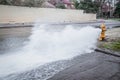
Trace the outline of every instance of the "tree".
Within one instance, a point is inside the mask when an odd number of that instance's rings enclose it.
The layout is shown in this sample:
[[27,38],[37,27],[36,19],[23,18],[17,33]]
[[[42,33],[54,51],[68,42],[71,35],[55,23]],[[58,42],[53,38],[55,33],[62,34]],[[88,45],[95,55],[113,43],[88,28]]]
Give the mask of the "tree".
[[7,5],[19,6],[23,6],[34,7],[41,7],[42,3],[48,0],[0,0],[0,4]]
[[65,5],[63,4],[58,4],[57,3],[56,8],[66,9]]
[[80,3],[76,0],[75,2],[74,0],[74,5],[76,9],[79,9],[79,7],[78,7]]
[[98,6],[97,2],[90,0],[83,0],[85,1],[80,1],[80,4],[77,0],[75,3],[75,8],[78,9],[82,9],[87,13],[97,13],[99,9],[99,4]]
[[8,5],[10,4],[6,1],[8,0],[0,0],[0,4],[7,5]]
[[120,1],[116,4],[116,8],[114,14],[119,16],[120,19]]

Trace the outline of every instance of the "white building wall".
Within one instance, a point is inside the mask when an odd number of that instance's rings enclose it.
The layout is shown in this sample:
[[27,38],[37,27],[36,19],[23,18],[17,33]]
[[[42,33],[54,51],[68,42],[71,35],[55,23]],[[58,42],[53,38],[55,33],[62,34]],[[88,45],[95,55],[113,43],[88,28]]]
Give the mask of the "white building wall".
[[36,22],[34,21],[39,20],[41,22],[52,22],[56,23],[73,22],[86,22],[96,20],[96,14],[85,14],[84,15],[83,10],[78,10],[62,9],[57,9],[41,8],[34,8],[22,7],[12,6],[8,6],[0,5],[0,23],[23,23]]

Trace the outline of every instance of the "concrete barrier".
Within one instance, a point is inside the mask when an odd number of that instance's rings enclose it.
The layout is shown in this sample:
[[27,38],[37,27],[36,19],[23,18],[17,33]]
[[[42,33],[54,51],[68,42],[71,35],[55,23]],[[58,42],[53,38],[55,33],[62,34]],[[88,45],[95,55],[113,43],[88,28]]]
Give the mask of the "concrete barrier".
[[96,14],[87,14],[83,13],[83,10],[76,10],[64,9],[60,9],[46,8],[42,8],[24,7],[14,6],[10,6],[0,5],[0,23],[26,23],[33,22],[37,20],[41,22],[48,22],[63,23],[76,22],[74,23],[83,22],[87,22],[96,20]]

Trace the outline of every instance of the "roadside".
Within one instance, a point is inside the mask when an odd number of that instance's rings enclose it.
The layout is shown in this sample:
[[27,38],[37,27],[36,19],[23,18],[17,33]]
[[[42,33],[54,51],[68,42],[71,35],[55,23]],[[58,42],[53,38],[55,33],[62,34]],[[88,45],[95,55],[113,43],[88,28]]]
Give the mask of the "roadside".
[[58,25],[74,25],[72,24],[77,25],[86,26],[90,25],[88,26],[93,26],[97,27],[103,23],[106,23],[104,24],[108,27],[106,28],[111,28],[116,27],[120,25],[120,22],[119,21],[107,20],[97,19],[99,20],[86,22],[72,23],[73,22],[66,23],[68,22],[60,23],[43,23],[37,22],[23,23],[19,23],[9,24],[11,23],[5,24],[0,24],[0,28],[15,28],[19,27],[17,28],[22,27],[33,27],[35,23],[41,24],[45,24]]
[[[49,79],[47,80],[120,80],[120,58],[118,57],[113,56],[104,54],[100,52],[96,52],[96,51],[94,52],[89,54],[85,54],[80,56],[78,56],[71,61],[71,66],[55,75]],[[17,32],[17,28],[11,28],[10,32],[9,33],[7,28],[1,28],[0,31],[0,36],[4,37],[21,36],[25,36],[25,37],[30,35],[30,33],[31,27],[23,27],[21,26]],[[98,42],[100,46],[101,45],[109,42],[113,42],[119,40],[120,40],[120,34],[119,36],[120,30],[120,28],[113,28],[111,29],[112,28],[108,29],[106,33],[107,37],[106,40],[108,41],[104,41]],[[38,76],[36,79],[36,76],[32,76],[30,75],[31,77],[35,77],[35,80],[38,80],[39,78]],[[31,72],[31,74],[36,74],[32,72]],[[19,34],[16,33],[19,32]],[[3,36],[4,35],[6,36]]]
[[113,29],[108,29],[106,33],[106,37],[105,41],[99,41],[97,46],[100,48],[105,49],[111,50],[114,51],[120,52],[120,28],[111,28]]
[[120,21],[120,18],[111,18],[110,20]]
[[[79,56],[73,60],[73,62],[74,64],[68,68],[56,74],[52,77],[47,80],[120,80],[120,57],[117,57],[110,54],[111,55],[103,54],[102,52],[96,51],[90,54],[87,54]],[[108,29],[106,33],[107,36],[106,41],[99,41],[97,45],[97,46],[101,48],[101,50],[106,50],[106,49],[112,53],[115,54],[116,51],[114,51],[103,46],[105,44],[111,44],[111,42],[116,42],[120,40],[120,28],[111,28],[113,29]],[[118,46],[120,46],[119,43]],[[118,53],[120,52],[119,50]]]

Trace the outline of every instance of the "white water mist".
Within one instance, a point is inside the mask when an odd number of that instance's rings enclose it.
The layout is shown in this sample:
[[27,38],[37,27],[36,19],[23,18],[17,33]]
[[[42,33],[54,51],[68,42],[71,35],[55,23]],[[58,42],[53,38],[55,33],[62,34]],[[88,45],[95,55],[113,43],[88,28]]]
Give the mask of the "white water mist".
[[96,42],[100,32],[100,29],[94,28],[89,26],[81,28],[82,29],[77,29],[73,28],[76,26],[69,25],[71,26],[67,26],[63,29],[58,31],[56,30],[49,30],[51,26],[49,25],[36,25],[32,30],[32,34],[29,38],[29,40],[23,48],[19,51],[12,54],[5,55],[1,55],[0,58],[0,76],[4,76],[9,74],[24,71],[30,69],[34,67],[36,67],[36,65],[42,65],[46,63],[59,60],[70,59],[78,55],[86,53],[90,53],[95,47]]

